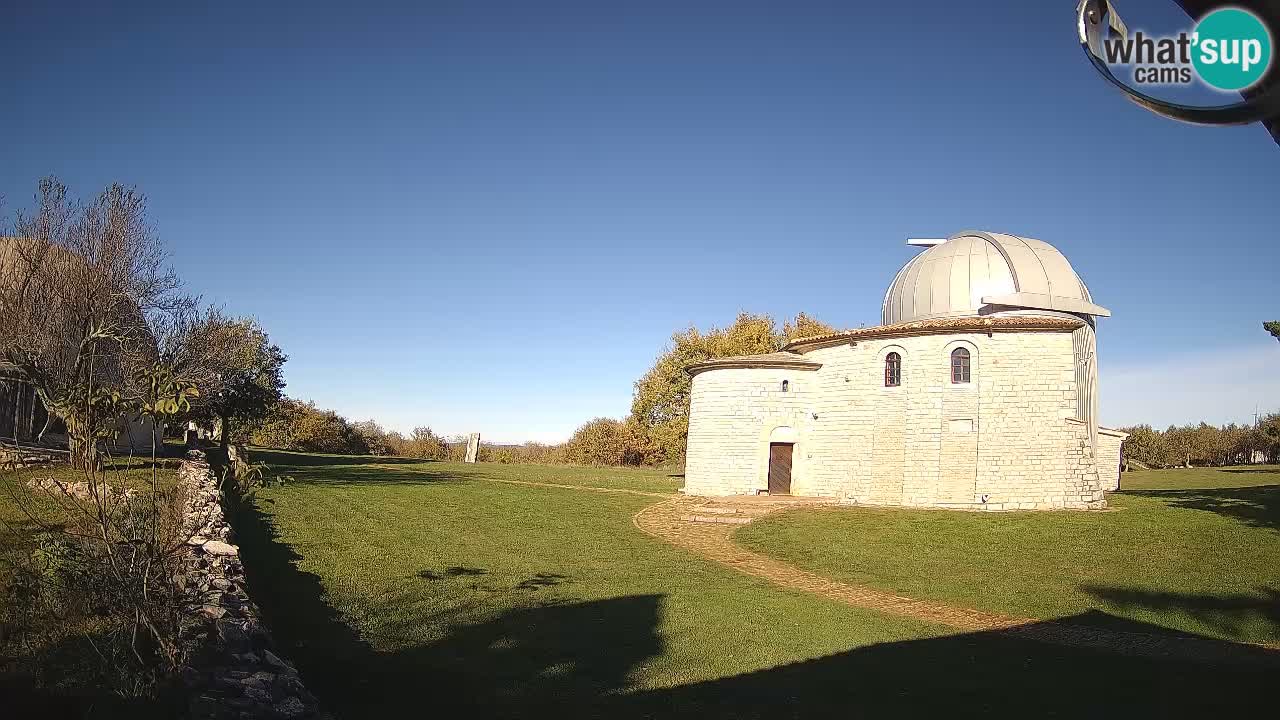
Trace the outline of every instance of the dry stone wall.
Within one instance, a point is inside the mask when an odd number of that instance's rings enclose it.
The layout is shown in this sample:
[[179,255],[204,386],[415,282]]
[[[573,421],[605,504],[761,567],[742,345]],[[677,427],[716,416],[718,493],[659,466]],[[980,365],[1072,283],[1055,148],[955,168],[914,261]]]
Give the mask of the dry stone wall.
[[184,672],[183,681],[190,693],[187,717],[193,720],[327,719],[317,700],[303,684],[295,667],[277,654],[255,604],[248,597],[244,570],[224,512],[218,482],[202,454],[195,450],[178,471],[185,497],[190,551],[185,572],[179,579],[180,585],[194,601],[188,631],[197,641],[192,666]]
[[[793,494],[835,497],[853,503],[944,507],[987,510],[1093,508],[1105,504],[1086,425],[1069,421],[1078,413],[1073,342],[1069,331],[948,334],[865,340],[815,349],[803,356],[823,364],[819,369],[732,368],[703,371],[693,378],[685,492],[702,495],[751,494],[766,488],[768,435],[775,428],[786,425],[796,433],[792,488]],[[959,346],[970,350],[971,383],[953,384],[950,377],[950,352]],[[884,357],[894,351],[902,357],[900,387],[884,387]],[[785,379],[791,392],[780,392]]]

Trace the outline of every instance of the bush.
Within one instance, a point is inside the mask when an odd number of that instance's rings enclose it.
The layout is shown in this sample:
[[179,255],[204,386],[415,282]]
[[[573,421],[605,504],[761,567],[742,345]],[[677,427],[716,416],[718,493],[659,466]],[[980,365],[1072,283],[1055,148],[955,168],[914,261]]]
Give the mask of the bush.
[[563,456],[566,461],[573,464],[598,466],[639,465],[646,461],[647,450],[646,433],[638,424],[606,418],[596,418],[579,427],[563,448]]
[[363,432],[344,418],[331,410],[319,410],[313,402],[304,403],[287,398],[279,403],[260,421],[250,428],[247,433],[250,443],[261,446],[309,452],[360,454],[369,453],[371,449]]

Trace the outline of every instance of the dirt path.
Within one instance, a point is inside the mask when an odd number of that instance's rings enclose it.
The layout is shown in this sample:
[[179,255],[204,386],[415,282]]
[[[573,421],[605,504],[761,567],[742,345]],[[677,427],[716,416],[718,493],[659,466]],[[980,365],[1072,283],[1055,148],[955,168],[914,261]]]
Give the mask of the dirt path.
[[802,591],[845,604],[914,619],[966,632],[991,632],[1054,644],[1152,658],[1226,664],[1259,664],[1280,668],[1280,646],[1229,642],[1207,638],[1119,631],[1031,618],[1015,617],[906,597],[873,588],[839,582],[746,549],[732,542],[732,532],[738,525],[726,521],[690,521],[694,517],[710,520],[716,516],[756,518],[795,507],[794,501],[765,498],[718,499],[694,498],[638,490],[487,478],[491,482],[592,492],[629,494],[663,499],[633,515],[633,524],[643,532],[675,546],[783,588]]
[[[676,497],[643,509],[632,518],[639,530],[681,548],[784,588],[806,592],[851,605],[915,619],[968,632],[998,632],[1006,635],[1062,645],[1148,657],[1218,663],[1262,663],[1280,667],[1280,647],[1228,642],[1205,638],[1125,632],[1029,618],[1014,617],[905,597],[881,590],[835,581],[740,547],[732,541],[731,534],[736,525],[688,521],[709,506],[707,499]],[[788,508],[784,504],[770,506],[755,502],[745,502],[754,517]],[[732,508],[732,502],[715,501],[720,508]]]

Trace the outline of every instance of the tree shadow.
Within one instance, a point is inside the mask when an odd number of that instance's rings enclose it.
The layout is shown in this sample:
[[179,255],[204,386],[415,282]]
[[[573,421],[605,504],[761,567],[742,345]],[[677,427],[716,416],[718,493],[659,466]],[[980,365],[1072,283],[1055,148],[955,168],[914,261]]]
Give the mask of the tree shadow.
[[521,590],[539,590],[557,586],[569,582],[568,576],[556,573],[538,573],[533,576],[517,584],[514,589]]
[[1100,600],[1123,609],[1144,609],[1183,615],[1211,628],[1227,637],[1244,638],[1253,634],[1245,631],[1246,627],[1265,627],[1274,635],[1280,636],[1280,589],[1265,587],[1259,588],[1257,594],[1239,593],[1216,595],[1150,591],[1119,587],[1086,585],[1081,587],[1083,591]]
[[487,574],[487,570],[481,568],[477,568],[462,566],[453,566],[439,572],[428,569],[421,570],[417,575],[420,578],[433,581],[464,576],[470,577],[483,575]]
[[[363,456],[312,456],[283,451],[252,450],[250,457],[253,462],[263,462],[267,464],[266,476],[287,478],[290,483],[305,485],[323,485],[336,487],[360,485],[413,485],[467,482],[494,477],[488,470],[480,466],[459,467],[426,460]],[[209,452],[210,463],[219,464],[217,452]]]
[[1253,487],[1173,490],[1143,490],[1121,491],[1126,495],[1155,498],[1164,501],[1171,507],[1198,510],[1214,513],[1240,521],[1252,527],[1271,529],[1280,529],[1280,485],[1265,485]]
[[[248,505],[239,515],[239,536],[250,588],[281,649],[297,663],[309,688],[339,717],[416,717],[441,714],[479,718],[725,718],[965,715],[1091,717],[1170,717],[1237,714],[1269,708],[1280,658],[1263,650],[1265,662],[1223,665],[1191,661],[1199,650],[1169,660],[1069,647],[1035,640],[1058,632],[1063,621],[1151,635],[1163,629],[1097,612],[1003,632],[979,632],[858,647],[841,653],[727,677],[664,688],[645,686],[644,669],[667,652],[660,628],[664,602],[662,595],[633,595],[581,602],[529,603],[471,622],[440,621],[444,632],[435,640],[393,651],[377,652],[326,602],[319,577],[297,569],[298,554],[278,540],[269,519]],[[1100,587],[1098,594],[1114,601],[1216,604],[1226,611],[1261,612],[1274,619],[1275,606],[1258,609],[1235,597],[1191,599],[1125,596]],[[467,580],[486,573],[482,568],[456,566],[419,575],[431,581]],[[540,572],[519,585],[537,588],[566,581],[561,575]],[[706,638],[727,656],[750,637]],[[1189,636],[1206,647],[1240,648],[1232,643]]]
[[[898,717],[1177,717],[1231,716],[1264,710],[1271,705],[1270,684],[1277,666],[1241,668],[1159,660],[1061,646],[1025,639],[1041,632],[1053,632],[1053,625],[1043,624],[1023,628],[1024,633],[981,632],[873,645],[834,655],[710,681],[633,694],[618,701],[616,715],[624,717],[695,716],[702,718],[791,718],[837,716]],[[1130,629],[1142,633],[1147,627],[1129,622]],[[1077,623],[1096,622],[1085,618],[1064,618]]]
[[305,467],[318,466],[386,465],[419,464],[437,462],[432,460],[389,456],[359,455],[333,455],[297,452],[286,450],[255,447],[249,447],[252,460],[266,462],[273,466]]
[[1256,466],[1258,467],[1238,468],[1222,468],[1221,471],[1234,474],[1280,474],[1280,466]]

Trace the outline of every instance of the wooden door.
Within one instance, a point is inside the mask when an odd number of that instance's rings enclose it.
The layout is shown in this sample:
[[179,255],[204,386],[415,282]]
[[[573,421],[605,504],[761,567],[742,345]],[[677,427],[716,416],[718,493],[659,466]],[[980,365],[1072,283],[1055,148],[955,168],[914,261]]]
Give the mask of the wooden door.
[[793,449],[794,445],[790,443],[771,443],[769,457],[768,490],[770,495],[789,495],[791,491],[791,476]]

